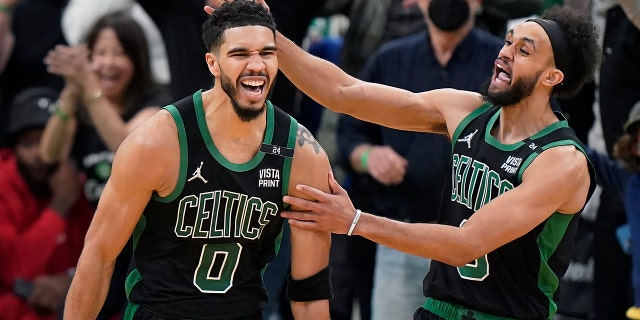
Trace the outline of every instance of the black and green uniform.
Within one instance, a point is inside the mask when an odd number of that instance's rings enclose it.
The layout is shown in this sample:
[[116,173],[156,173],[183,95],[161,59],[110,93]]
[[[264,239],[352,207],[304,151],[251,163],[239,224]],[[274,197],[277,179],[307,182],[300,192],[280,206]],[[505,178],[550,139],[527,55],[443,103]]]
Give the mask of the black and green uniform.
[[282,197],[287,191],[290,169],[298,124],[294,119],[267,101],[266,112],[267,123],[261,150],[249,162],[235,165],[223,157],[214,144],[206,123],[200,90],[192,96],[165,107],[172,116],[177,126],[180,149],[180,167],[166,170],[179,170],[179,177],[174,191],[166,197],[154,195],[148,204],[133,234],[135,269],[128,275],[126,287],[130,304],[126,314],[129,320],[135,312],[137,318],[142,314],[154,314],[169,318],[188,319],[233,319],[257,315],[266,306],[267,297],[262,278],[263,269],[273,260],[279,248],[283,219],[279,214],[283,207]]
[[[561,214],[556,212],[528,233],[469,263],[465,266],[457,268],[434,260],[424,282],[424,293],[427,298],[424,308],[446,319],[458,319],[471,320],[511,318],[516,319],[550,319],[558,308],[553,299],[559,284],[559,280],[568,266],[574,236],[580,214]],[[502,144],[490,134],[490,130],[498,125],[500,108],[485,104],[465,118],[457,128],[452,138],[452,174],[443,190],[451,190],[450,194],[443,194],[438,222],[445,225],[460,226],[484,205],[501,194],[518,186],[526,169],[539,154],[552,147],[567,145],[572,145],[584,153],[584,148],[562,115],[557,114],[559,120],[528,139],[512,144]],[[595,186],[593,167],[589,164],[591,179],[590,196]]]

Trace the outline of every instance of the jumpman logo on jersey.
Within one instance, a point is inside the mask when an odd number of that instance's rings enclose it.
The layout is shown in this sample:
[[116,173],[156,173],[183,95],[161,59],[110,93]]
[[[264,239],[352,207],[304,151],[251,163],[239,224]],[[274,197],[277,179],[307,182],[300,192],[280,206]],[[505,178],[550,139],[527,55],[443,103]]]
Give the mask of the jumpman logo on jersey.
[[189,182],[197,178],[201,179],[205,184],[209,182],[201,175],[201,171],[203,164],[203,163],[201,160],[200,166],[196,169],[191,178],[188,179]]
[[468,148],[471,148],[471,141],[473,137],[478,131],[478,129],[475,130],[475,131],[467,135],[463,138],[456,140],[459,142],[466,142],[468,146]]
[[473,311],[467,311],[467,314],[462,316],[462,320],[476,320],[475,316]]

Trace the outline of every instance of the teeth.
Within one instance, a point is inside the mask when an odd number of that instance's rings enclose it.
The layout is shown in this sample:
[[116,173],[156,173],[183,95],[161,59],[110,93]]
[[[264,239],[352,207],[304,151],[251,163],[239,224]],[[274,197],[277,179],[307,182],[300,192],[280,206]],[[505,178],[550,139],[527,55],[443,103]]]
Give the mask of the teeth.
[[246,81],[242,81],[242,84],[250,86],[262,86],[264,83],[264,81],[258,80],[244,80]]

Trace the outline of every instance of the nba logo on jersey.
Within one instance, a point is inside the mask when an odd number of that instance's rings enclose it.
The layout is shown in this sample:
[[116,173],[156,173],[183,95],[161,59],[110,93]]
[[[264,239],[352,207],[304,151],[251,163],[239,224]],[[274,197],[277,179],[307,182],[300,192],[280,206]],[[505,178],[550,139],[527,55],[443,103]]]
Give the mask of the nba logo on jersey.
[[259,174],[260,178],[258,181],[258,187],[280,187],[280,170],[273,168],[265,168],[259,170]]

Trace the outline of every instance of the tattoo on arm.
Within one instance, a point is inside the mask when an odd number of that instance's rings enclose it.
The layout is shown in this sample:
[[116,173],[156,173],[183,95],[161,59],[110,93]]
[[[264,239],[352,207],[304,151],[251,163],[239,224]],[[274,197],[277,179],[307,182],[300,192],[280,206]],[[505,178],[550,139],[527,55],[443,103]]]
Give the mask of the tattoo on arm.
[[305,143],[310,145],[314,150],[316,154],[320,153],[321,148],[322,148],[315,138],[313,136],[308,130],[308,129],[301,125],[300,124],[297,131],[297,135],[298,145],[302,147]]

